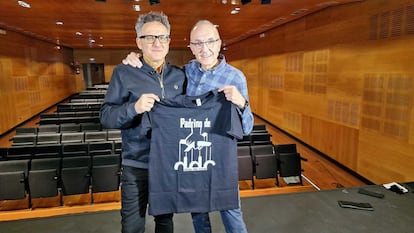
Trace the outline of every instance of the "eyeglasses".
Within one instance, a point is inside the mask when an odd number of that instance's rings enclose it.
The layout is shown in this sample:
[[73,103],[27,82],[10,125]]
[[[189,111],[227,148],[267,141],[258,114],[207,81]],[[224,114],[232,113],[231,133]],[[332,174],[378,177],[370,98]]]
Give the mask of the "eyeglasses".
[[199,42],[190,42],[190,45],[194,46],[195,48],[199,49],[203,48],[204,45],[208,47],[206,48],[210,48],[217,42],[221,40],[219,39],[215,39],[217,40],[210,40],[202,42],[201,41]]
[[154,43],[157,38],[160,43],[167,43],[171,40],[170,39],[169,35],[143,35],[138,37],[141,39],[143,39],[144,42],[148,44],[150,44]]

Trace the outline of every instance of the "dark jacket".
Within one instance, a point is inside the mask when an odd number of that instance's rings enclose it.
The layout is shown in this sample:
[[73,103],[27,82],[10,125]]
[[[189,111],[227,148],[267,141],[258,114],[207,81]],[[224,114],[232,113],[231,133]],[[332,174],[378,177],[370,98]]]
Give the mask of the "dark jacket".
[[185,93],[186,79],[184,71],[180,68],[166,63],[161,76],[151,67],[141,59],[143,65],[140,69],[127,65],[118,65],[114,70],[111,79],[100,113],[100,120],[102,125],[107,128],[112,128],[121,129],[122,135],[122,164],[128,166],[140,168],[148,168],[148,160],[150,144],[150,135],[144,136],[140,134],[142,114],[138,114],[133,107],[142,94],[151,93],[158,95],[160,99],[167,98],[171,98]]

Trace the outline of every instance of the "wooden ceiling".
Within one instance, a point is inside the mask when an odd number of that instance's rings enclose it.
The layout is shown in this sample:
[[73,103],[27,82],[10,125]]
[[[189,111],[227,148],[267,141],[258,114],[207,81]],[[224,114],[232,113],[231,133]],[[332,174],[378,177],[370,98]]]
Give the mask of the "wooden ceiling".
[[[1,34],[5,34],[9,30],[18,32],[63,46],[74,48],[136,48],[135,39],[136,35],[134,27],[139,14],[151,11],[161,11],[168,15],[172,27],[170,48],[185,48],[188,44],[190,28],[200,19],[207,19],[218,25],[224,45],[232,44],[251,36],[257,35],[272,28],[304,16],[330,7],[362,1],[363,0],[271,0],[271,4],[262,4],[260,0],[253,0],[246,4],[242,4],[240,0],[159,0],[159,4],[151,5],[149,0],[34,0],[24,0],[25,3],[30,4],[30,8],[24,8],[15,0],[0,0],[0,29],[4,30]],[[133,5],[139,5],[142,11],[134,11]],[[230,14],[235,8],[239,8],[238,14]],[[62,25],[57,25],[56,22],[62,22]]]

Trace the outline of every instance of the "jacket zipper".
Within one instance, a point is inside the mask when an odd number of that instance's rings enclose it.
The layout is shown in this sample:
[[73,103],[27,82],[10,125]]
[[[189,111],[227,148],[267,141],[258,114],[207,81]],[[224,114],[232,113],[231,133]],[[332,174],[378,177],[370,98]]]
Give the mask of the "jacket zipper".
[[160,72],[162,73],[158,75],[158,79],[160,84],[161,92],[161,98],[164,99],[165,97],[165,90],[163,82],[163,72]]

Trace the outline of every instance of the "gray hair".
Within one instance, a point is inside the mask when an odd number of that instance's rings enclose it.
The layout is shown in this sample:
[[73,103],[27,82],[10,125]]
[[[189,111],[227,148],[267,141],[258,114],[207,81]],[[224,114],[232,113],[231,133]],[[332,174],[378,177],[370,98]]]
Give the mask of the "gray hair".
[[149,12],[150,13],[140,15],[135,26],[136,33],[138,37],[142,35],[142,28],[145,23],[154,22],[159,22],[165,26],[167,29],[169,35],[170,33],[170,24],[168,20],[168,16],[161,12],[151,12],[153,11]]

